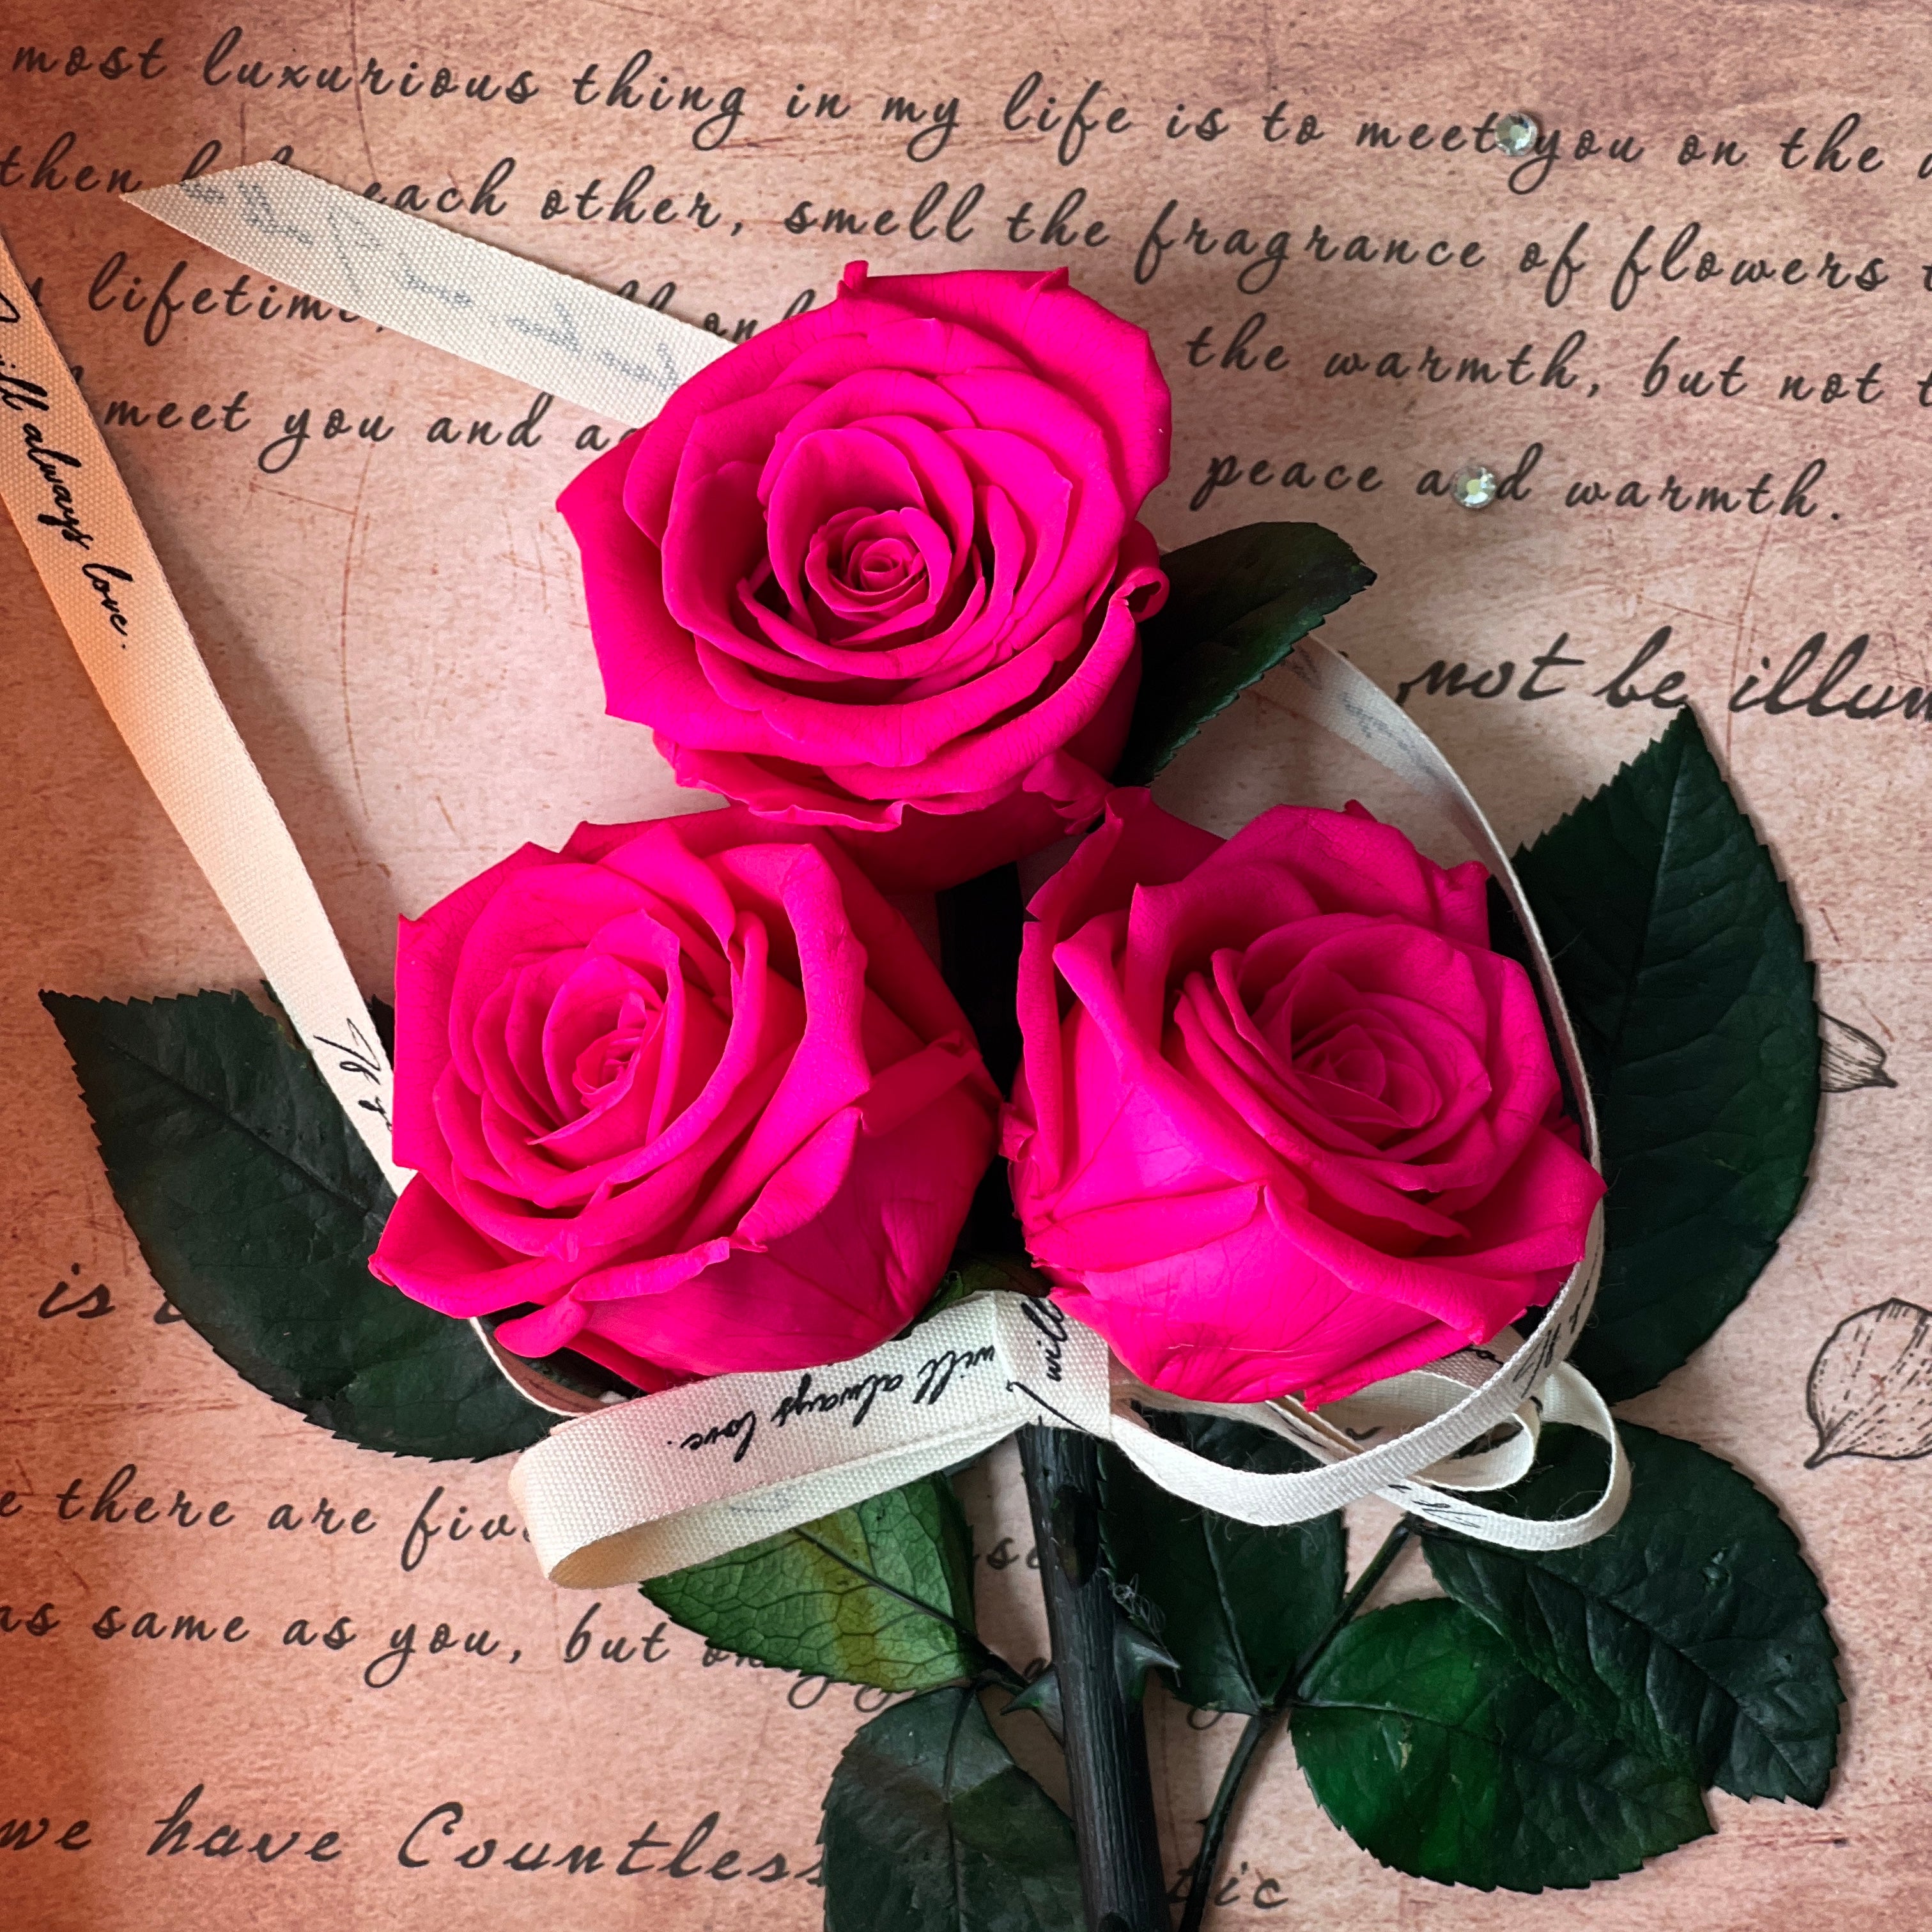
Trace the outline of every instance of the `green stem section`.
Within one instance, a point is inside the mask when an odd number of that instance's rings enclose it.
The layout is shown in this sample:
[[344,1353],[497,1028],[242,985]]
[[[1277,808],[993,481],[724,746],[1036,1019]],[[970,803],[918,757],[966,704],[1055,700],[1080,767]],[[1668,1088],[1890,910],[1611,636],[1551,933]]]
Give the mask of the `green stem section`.
[[[1222,1775],[1204,1828],[1202,1844],[1192,1869],[1180,1925],[1180,1932],[1198,1932],[1210,1898],[1222,1848],[1242,1787],[1279,1709],[1250,1715]],[[1342,1601],[1334,1618],[1298,1664],[1294,1679],[1298,1694],[1301,1682],[1374,1592],[1414,1532],[1412,1521],[1406,1516],[1399,1520]]]
[[1094,1439],[1080,1432],[1034,1426],[1020,1431],[1020,1448],[1038,1550],[1054,1664],[1059,1688],[1070,1796],[1088,1932],[1168,1932],[1168,1924],[1143,1718],[1138,1700],[1130,1698],[1120,1670],[1118,1637],[1120,1616],[1100,1554],[1099,1455]]
[[1298,1665],[1294,1679],[1298,1693],[1300,1684],[1348,1622],[1354,1617],[1415,1532],[1412,1520],[1405,1516],[1396,1522],[1352,1587],[1348,1592],[1332,1621]]
[[1241,1786],[1275,1714],[1270,1712],[1249,1715],[1224,1772],[1204,1828],[1203,1836],[1180,1922],[1180,1932],[1199,1932],[1210,1895],[1222,1848]]

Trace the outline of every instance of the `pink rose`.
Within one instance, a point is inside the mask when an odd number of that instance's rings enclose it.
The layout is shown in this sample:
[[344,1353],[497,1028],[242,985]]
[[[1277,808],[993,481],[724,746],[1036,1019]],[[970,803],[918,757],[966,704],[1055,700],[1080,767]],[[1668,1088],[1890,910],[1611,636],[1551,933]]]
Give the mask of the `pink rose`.
[[1033,901],[1018,978],[1024,1061],[1004,1130],[1015,1201],[1031,1250],[1067,1311],[1099,1331],[1144,1382],[1199,1400],[1246,1402],[1294,1392],[1318,1403],[1490,1337],[1531,1306],[1546,1302],[1580,1256],[1601,1180],[1575,1148],[1534,989],[1519,965],[1489,950],[1484,868],[1472,862],[1445,872],[1364,812],[1275,808],[1226,842],[1159,810],[1144,790],[1119,790],[1099,828]]
[[649,724],[680,783],[719,792],[777,821],[830,827],[887,890],[950,885],[1052,842],[1096,816],[1126,736],[1140,670],[1136,626],[1166,594],[1154,541],[1134,518],[1168,465],[1170,399],[1145,334],[1070,288],[1065,274],[988,271],[872,279],[854,264],[835,302],[766,328],[679,388],[656,420],[584,470],[559,501],[582,550],[586,604],[611,713]]
[[533,1357],[568,1346],[650,1390],[697,1375],[812,1366],[861,1354],[901,1328],[936,1286],[992,1150],[998,1100],[962,1013],[906,922],[823,834],[772,826],[732,809],[621,827],[581,826],[560,854],[530,844],[402,927],[398,957],[397,1159],[418,1169],[393,1209],[371,1264],[380,1276],[438,1310],[461,1318],[536,1304],[497,1330],[506,1345]]

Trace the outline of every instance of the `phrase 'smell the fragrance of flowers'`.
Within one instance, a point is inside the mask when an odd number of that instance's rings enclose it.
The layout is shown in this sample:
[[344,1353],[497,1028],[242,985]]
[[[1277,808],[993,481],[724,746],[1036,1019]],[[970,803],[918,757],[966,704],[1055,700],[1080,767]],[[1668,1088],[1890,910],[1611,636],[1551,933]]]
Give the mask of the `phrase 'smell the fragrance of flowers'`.
[[855,264],[835,302],[765,330],[680,387],[654,422],[587,469],[560,500],[583,552],[586,598],[610,711],[649,725],[681,782],[718,792],[774,819],[831,827],[888,890],[943,886],[1047,845],[1095,817],[1126,734],[1139,676],[1136,626],[1163,595],[1154,542],[1136,515],[1168,468],[1171,404],[1146,334],[1070,287],[1064,272],[870,278]]
[[1247,1402],[1291,1392],[1322,1402],[1489,1337],[1554,1292],[1578,1257],[1602,1182],[1574,1146],[1534,992],[1522,968],[1489,948],[1485,871],[1474,862],[1444,871],[1365,812],[1276,807],[1225,842],[1123,790],[1097,830],[1032,902],[1018,982],[1025,1058],[1005,1130],[1016,1202],[1030,1250],[1068,1311],[1105,1334],[1118,1355],[1149,1384],[1199,1400]]
[[529,845],[404,926],[398,956],[397,1157],[418,1170],[387,1222],[371,1266],[380,1276],[446,1314],[467,1316],[535,1305],[500,1328],[505,1344],[533,1357],[568,1346],[649,1389],[695,1375],[816,1365],[861,1353],[897,1330],[931,1296],[992,1149],[997,1098],[958,1006],[905,921],[824,834],[768,824],[736,808],[625,827],[581,826],[560,854]]

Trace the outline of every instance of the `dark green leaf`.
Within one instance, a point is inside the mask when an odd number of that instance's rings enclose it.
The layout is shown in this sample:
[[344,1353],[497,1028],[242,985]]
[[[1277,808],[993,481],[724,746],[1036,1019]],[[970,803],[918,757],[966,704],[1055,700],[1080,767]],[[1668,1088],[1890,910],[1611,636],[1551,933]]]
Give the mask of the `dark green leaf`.
[[[1624,1422],[1619,1425],[1634,1472],[1631,1500],[1621,1523],[1606,1534],[1576,1550],[1532,1555],[1461,1540],[1422,1527],[1432,1567],[1444,1588],[1507,1639],[1522,1662],[1606,1732],[1736,1795],[1822,1802],[1834,1764],[1841,1697],[1822,1592],[1774,1504],[1731,1466],[1694,1444]],[[1540,1518],[1568,1514],[1601,1491],[1604,1450],[1588,1432],[1557,1426],[1546,1432],[1538,1468],[1506,1496],[1521,1513]]]
[[1652,1388],[1716,1330],[1774,1253],[1802,1193],[1819,1098],[1819,1033],[1802,931],[1771,858],[1738,806],[1687,707],[1658,740],[1516,860],[1580,1033],[1600,1113],[1607,1179],[1607,1258],[1594,1318],[1573,1359],[1612,1401]]
[[366,1263],[394,1201],[386,1180],[304,1052],[240,994],[207,993],[130,1004],[42,994],[72,1057],[114,1192],[158,1282],[185,1319],[245,1378],[319,1426],[366,1447],[428,1456],[482,1458],[526,1448],[545,1434],[551,1420],[506,1383],[466,1324],[437,1314],[373,1278]]
[[1590,1728],[1564,1700],[1518,1664],[1502,1640],[1466,1608],[1433,1599],[1373,1612],[1348,1625],[1310,1672],[1291,1720],[1296,1750],[1312,1790],[1328,1816],[1385,1865],[1440,1882],[1522,1892],[1578,1887],[1636,1868],[1645,1859],[1711,1832],[1700,1790],[1690,1775]]
[[[1346,1574],[1346,1535],[1339,1513],[1288,1528],[1261,1529],[1217,1515],[1170,1494],[1149,1480],[1114,1449],[1102,1450],[1102,1538],[1106,1562],[1129,1611],[1178,1662],[1172,1678],[1179,1696],[1196,1707],[1255,1713],[1278,1706],[1292,1688],[1295,1665],[1329,1625],[1340,1604]],[[1153,1426],[1204,1456],[1232,1468],[1274,1473],[1305,1470],[1314,1465],[1293,1445],[1253,1426],[1222,1418],[1155,1412]]]
[[973,1630],[970,1531],[948,1480],[934,1475],[727,1556],[644,1583],[643,1593],[674,1619],[720,1646],[778,1666],[893,1690],[921,1690],[972,1676],[985,1658]]
[[1076,1932],[1084,1924],[1074,1834],[1067,1819],[1000,1744],[971,1688],[962,1686],[932,1690],[892,1707],[862,1727],[844,1750],[826,1794],[822,1831],[826,1932]]
[[1288,656],[1294,644],[1375,578],[1339,537],[1312,524],[1261,523],[1222,532],[1163,556],[1170,594],[1161,612],[1142,626],[1143,670],[1127,744],[1114,774],[1119,784],[1148,784],[1207,722]]

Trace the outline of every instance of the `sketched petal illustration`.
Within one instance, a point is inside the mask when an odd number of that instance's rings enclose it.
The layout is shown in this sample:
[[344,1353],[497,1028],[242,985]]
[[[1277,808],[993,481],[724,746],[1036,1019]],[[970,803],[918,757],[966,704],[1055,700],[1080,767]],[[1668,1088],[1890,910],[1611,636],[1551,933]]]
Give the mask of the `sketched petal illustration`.
[[1886,1070],[1886,1049],[1869,1034],[1826,1013],[1820,1013],[1821,1053],[1820,1084],[1826,1092],[1844,1092],[1864,1088],[1896,1088],[1898,1082]]
[[1812,1468],[1838,1456],[1853,1456],[1892,1460],[1914,1460],[1932,1450],[1932,1312],[1895,1299],[1854,1313],[1834,1328],[1814,1360],[1807,1387],[1807,1408],[1819,1435],[1819,1447],[1804,1466]]

